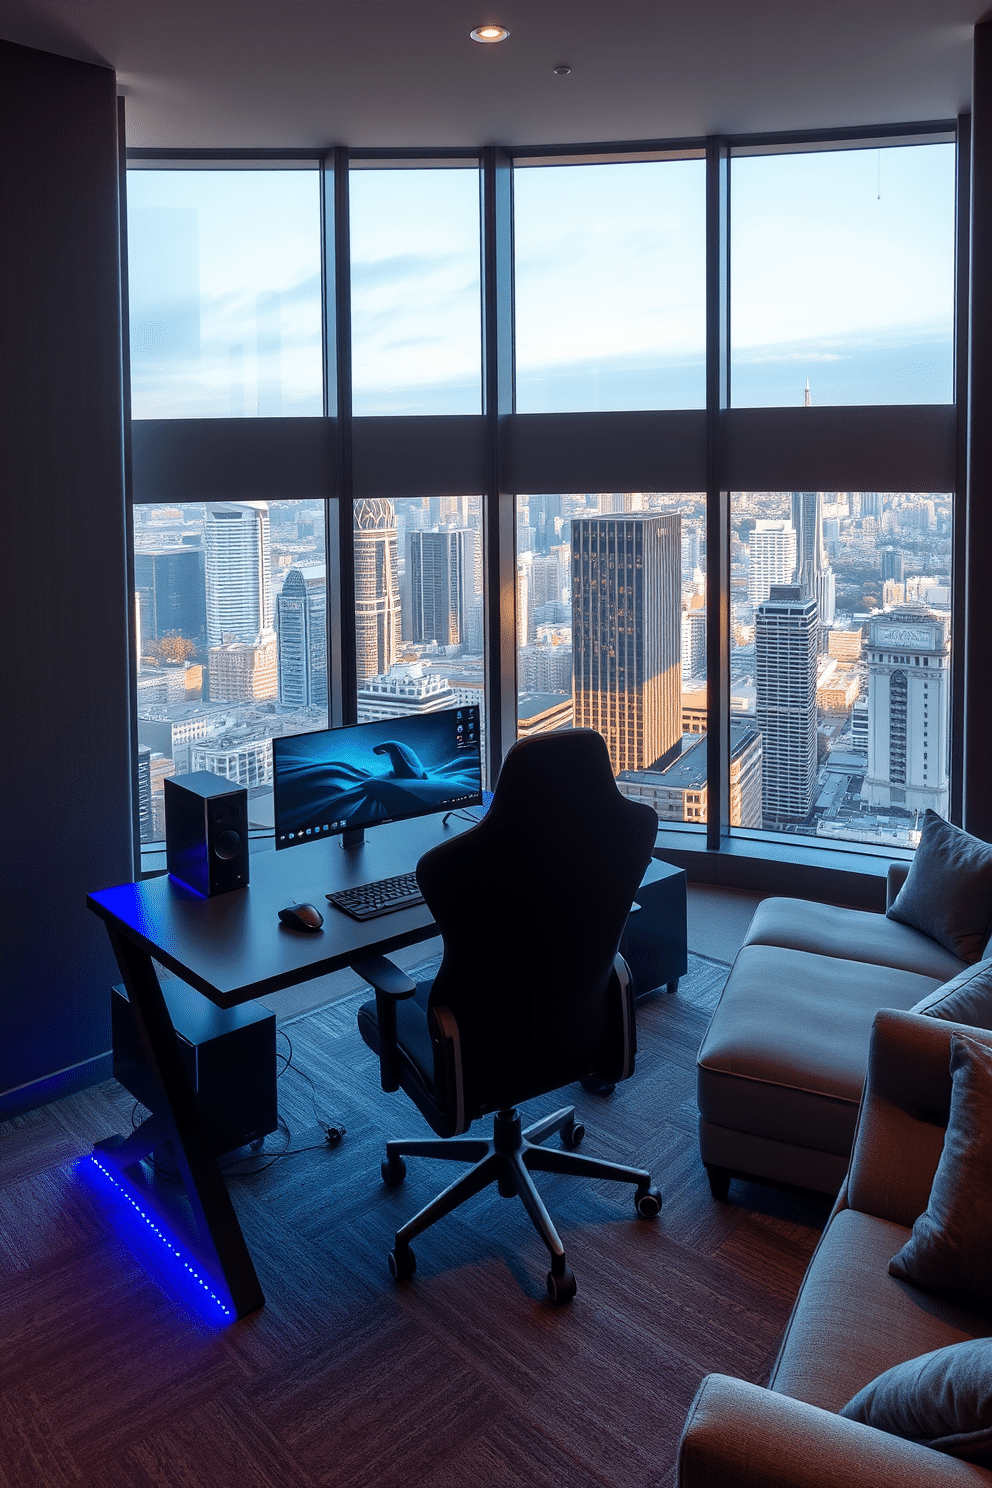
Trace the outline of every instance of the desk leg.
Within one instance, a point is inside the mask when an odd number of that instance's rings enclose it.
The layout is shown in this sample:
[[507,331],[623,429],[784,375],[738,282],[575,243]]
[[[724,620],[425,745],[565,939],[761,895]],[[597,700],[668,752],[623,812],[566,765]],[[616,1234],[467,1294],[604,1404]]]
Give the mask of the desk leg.
[[171,1143],[195,1223],[197,1253],[207,1270],[226,1285],[238,1318],[264,1305],[264,1297],[242,1232],[215,1155],[205,1131],[151,956],[108,925],[113,950],[123,977],[149,1068],[161,1092],[161,1106],[152,1118],[121,1144],[100,1144],[101,1156],[124,1171],[164,1138]]

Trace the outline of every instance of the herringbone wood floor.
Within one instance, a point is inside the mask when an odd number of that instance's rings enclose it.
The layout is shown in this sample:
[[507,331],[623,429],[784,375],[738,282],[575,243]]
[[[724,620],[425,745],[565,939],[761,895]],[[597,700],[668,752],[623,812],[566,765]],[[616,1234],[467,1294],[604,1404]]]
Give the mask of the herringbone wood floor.
[[[544,1301],[545,1254],[519,1203],[486,1193],[419,1239],[417,1277],[398,1288],[384,1264],[394,1229],[455,1174],[450,1165],[411,1160],[406,1185],[389,1193],[378,1182],[384,1136],[417,1134],[423,1124],[405,1097],[380,1093],[375,1062],[357,1037],[354,997],[291,1024],[295,1063],[314,1078],[319,1115],[348,1127],[343,1144],[281,1159],[261,1173],[230,1178],[231,1192],[268,1299],[262,1312],[226,1328],[206,1324],[165,1289],[117,1234],[102,1196],[79,1176],[78,1163],[95,1138],[130,1127],[132,1101],[113,1081],[0,1126],[0,1318],[0,1483],[16,1488],[83,1483],[92,1488],[229,1488],[500,1485],[658,1485],[670,1483],[680,1425],[702,1375],[717,1369],[761,1382],[829,1206],[826,1201],[734,1184],[730,1205],[712,1202],[695,1145],[694,1058],[723,970],[697,958],[677,997],[658,996],[640,1005],[638,1071],[606,1101],[575,1091],[532,1107],[527,1117],[574,1098],[587,1125],[586,1151],[649,1166],[665,1196],[663,1212],[654,1224],[635,1220],[629,1190],[549,1176],[538,1180],[578,1275],[578,1297],[560,1311]],[[280,1105],[297,1148],[321,1141],[309,1087],[292,1068],[280,1080]]]

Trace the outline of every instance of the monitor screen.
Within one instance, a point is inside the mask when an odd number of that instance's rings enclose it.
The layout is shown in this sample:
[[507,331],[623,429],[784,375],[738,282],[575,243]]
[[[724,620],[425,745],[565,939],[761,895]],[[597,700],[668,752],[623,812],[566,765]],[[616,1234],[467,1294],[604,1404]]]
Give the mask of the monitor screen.
[[273,738],[275,846],[278,850],[325,836],[482,803],[479,706],[462,706],[412,717],[393,718],[288,737]]

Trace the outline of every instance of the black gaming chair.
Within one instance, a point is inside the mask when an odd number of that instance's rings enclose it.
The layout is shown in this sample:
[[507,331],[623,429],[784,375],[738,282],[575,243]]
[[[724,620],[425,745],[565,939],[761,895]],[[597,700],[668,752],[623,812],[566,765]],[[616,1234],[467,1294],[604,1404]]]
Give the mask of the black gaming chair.
[[[383,956],[353,964],[376,993],[358,1012],[360,1035],[379,1056],[383,1090],[404,1089],[443,1141],[388,1141],[381,1174],[388,1186],[403,1182],[406,1155],[467,1160],[475,1165],[397,1232],[389,1259],[392,1276],[405,1280],[416,1270],[410,1240],[494,1180],[503,1197],[519,1196],[552,1257],[547,1289],[554,1302],[569,1301],[576,1283],[556,1230],[530,1176],[531,1169],[615,1179],[634,1184],[637,1213],[655,1218],[662,1202],[646,1171],[538,1145],[557,1132],[565,1148],[577,1147],[585,1132],[570,1106],[522,1131],[516,1104],[583,1079],[610,1084],[633,1073],[635,1047],[634,997],[627,967],[617,952],[624,924],[656,838],[655,811],[625,798],[616,788],[605,742],[597,732],[581,729],[520,740],[507,754],[490,809],[479,825],[426,853],[417,866],[418,883],[443,937],[443,960],[433,981],[416,984]],[[493,1139],[458,1139],[477,1118],[495,1111]]]

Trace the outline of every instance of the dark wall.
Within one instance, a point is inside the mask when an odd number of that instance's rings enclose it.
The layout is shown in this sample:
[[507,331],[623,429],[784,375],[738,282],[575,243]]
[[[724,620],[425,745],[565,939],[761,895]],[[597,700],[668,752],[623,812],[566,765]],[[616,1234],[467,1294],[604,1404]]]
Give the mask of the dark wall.
[[127,613],[121,386],[116,83],[108,70],[0,41],[0,498],[4,608],[2,779],[0,1054],[0,1116],[91,1081],[102,1072],[110,1044],[108,984],[115,978],[105,931],[85,907],[85,892],[131,878],[127,681]]

